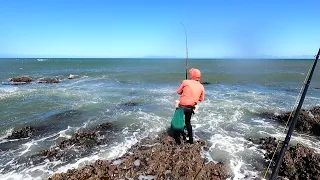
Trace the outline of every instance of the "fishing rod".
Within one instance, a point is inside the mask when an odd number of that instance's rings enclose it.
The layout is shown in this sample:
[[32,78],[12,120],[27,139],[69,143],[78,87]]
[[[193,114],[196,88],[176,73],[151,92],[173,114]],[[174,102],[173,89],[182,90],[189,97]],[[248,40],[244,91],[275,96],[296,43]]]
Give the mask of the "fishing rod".
[[185,71],[186,75],[186,79],[188,79],[187,75],[188,65],[188,48],[187,39],[187,35],[185,27],[183,23],[181,23],[184,29],[186,38],[186,73]]
[[284,157],[286,149],[287,149],[292,134],[295,126],[297,122],[298,117],[300,113],[301,108],[304,100],[310,83],[319,57],[320,51],[320,47],[319,49],[315,59],[314,63],[308,77],[308,79],[304,87],[303,92],[301,96],[300,100],[294,115],[293,119],[290,123],[288,132],[285,139],[275,165],[270,178],[269,180],[276,180],[278,175],[278,173]]

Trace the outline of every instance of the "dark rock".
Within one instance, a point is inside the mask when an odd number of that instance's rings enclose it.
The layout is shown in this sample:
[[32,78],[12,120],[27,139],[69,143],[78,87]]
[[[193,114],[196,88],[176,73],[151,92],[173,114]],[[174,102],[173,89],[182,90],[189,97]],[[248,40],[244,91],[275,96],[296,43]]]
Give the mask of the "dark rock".
[[[316,106],[309,110],[302,109],[300,112],[295,129],[297,131],[313,135],[315,135],[319,136],[320,132],[320,106]],[[294,115],[295,111],[293,113],[289,112],[283,113],[279,115],[275,115],[267,112],[263,113],[260,114],[260,116],[268,118],[273,119],[283,124],[286,124],[290,116],[290,121],[292,120]]]
[[60,81],[58,79],[54,78],[43,78],[45,79],[41,79],[40,78],[39,83],[59,83]]
[[314,135],[319,136],[320,136],[320,124],[316,124],[312,126],[311,131],[311,133],[312,131]]
[[133,102],[127,102],[122,105],[126,106],[135,106],[139,103]]
[[14,78],[10,79],[11,82],[20,83],[28,83],[32,82],[32,79],[29,77],[17,77],[19,78]]
[[62,158],[69,160],[72,156],[73,155],[69,153],[70,147],[73,146],[74,148],[78,148],[82,149],[82,152],[78,152],[83,154],[77,154],[81,157],[89,152],[90,148],[95,147],[95,146],[107,143],[107,141],[111,139],[111,138],[105,139],[107,138],[102,138],[102,136],[106,130],[109,130],[113,128],[113,124],[111,123],[103,123],[92,129],[82,130],[80,130],[74,134],[73,134],[71,138],[63,140],[56,146],[49,149],[46,149],[37,154],[37,156],[42,156],[42,159],[48,158],[47,159],[51,160],[49,161],[58,160]]
[[86,148],[101,144],[101,142],[99,138],[100,136],[100,134],[96,131],[81,130],[77,132],[69,139],[67,139],[63,141],[59,144],[60,149],[64,149],[65,148],[73,145],[78,146],[86,147]]
[[6,138],[8,139],[13,139],[30,138],[36,137],[45,134],[48,130],[49,126],[34,126],[30,125],[32,126],[28,126],[17,129],[12,132],[13,133]]
[[168,179],[211,179],[215,180],[226,179],[232,176],[229,169],[222,163],[216,163],[210,162],[206,164],[200,153],[204,146],[206,146],[205,141],[200,141],[194,144],[183,143],[178,145],[173,138],[165,133],[154,139],[147,138],[129,149],[130,152],[119,158],[111,161],[103,160],[98,160],[94,163],[86,166],[80,169],[75,169],[69,170],[65,173],[57,173],[52,175],[49,179],[53,180],[72,179],[136,179],[144,177],[148,177],[161,180]]
[[24,127],[13,131],[11,135],[6,138],[8,139],[17,139],[31,137],[35,134],[36,129],[34,127],[28,126],[26,127]]
[[98,125],[95,129],[96,131],[100,130],[104,130],[109,129],[113,127],[113,125],[114,124],[110,123],[106,122],[108,123],[103,123]]
[[[312,149],[304,146],[300,144],[293,146],[289,146],[286,152],[278,174],[281,178],[294,179],[313,179],[315,180],[320,179],[320,154],[315,153]],[[270,162],[278,142],[276,138],[270,137],[265,138],[261,138],[259,144],[262,149],[266,150],[265,158]],[[281,146],[281,142],[278,150],[273,159],[273,163],[274,165],[277,158],[282,145]]]
[[201,84],[205,85],[210,84],[210,82],[201,82]]

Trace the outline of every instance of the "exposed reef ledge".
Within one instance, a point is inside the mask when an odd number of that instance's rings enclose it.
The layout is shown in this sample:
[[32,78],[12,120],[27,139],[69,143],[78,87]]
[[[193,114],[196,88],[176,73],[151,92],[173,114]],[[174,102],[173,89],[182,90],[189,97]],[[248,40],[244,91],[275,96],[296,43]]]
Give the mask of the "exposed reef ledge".
[[201,155],[207,148],[206,144],[202,139],[193,144],[183,143],[178,145],[173,138],[166,133],[162,133],[155,139],[146,138],[129,149],[127,153],[121,157],[113,160],[98,160],[91,164],[78,169],[73,169],[69,170],[65,173],[56,173],[49,177],[50,180],[58,180],[75,179],[82,180],[87,179],[91,180],[96,179],[142,179],[144,178],[161,180],[174,179],[202,179],[223,180],[232,176],[229,167],[222,163],[206,162],[206,159]]

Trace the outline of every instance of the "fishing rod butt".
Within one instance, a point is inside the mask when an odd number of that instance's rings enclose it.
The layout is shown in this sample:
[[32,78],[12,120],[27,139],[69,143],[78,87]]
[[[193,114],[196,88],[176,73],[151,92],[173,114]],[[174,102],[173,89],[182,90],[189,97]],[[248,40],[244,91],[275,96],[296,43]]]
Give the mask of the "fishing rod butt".
[[308,73],[308,77],[306,82],[304,86],[302,95],[301,95],[299,103],[296,109],[293,117],[290,123],[289,128],[286,135],[285,139],[281,148],[280,154],[278,155],[277,160],[275,164],[272,168],[272,173],[269,179],[270,180],[276,180],[285,155],[285,153],[289,145],[290,140],[295,127],[297,123],[298,118],[306,95],[308,90],[309,85],[310,85],[313,74],[318,61],[320,52],[320,47],[311,69],[310,73]]

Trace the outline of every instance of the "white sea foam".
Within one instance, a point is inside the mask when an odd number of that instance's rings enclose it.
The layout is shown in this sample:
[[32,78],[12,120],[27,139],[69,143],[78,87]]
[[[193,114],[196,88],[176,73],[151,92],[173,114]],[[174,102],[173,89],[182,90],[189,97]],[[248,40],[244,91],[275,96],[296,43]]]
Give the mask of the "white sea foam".
[[13,128],[8,128],[8,129],[4,131],[4,132],[0,134],[0,143],[6,142],[8,140],[4,138],[8,137],[10,134],[11,136],[11,134],[13,130]]
[[68,129],[62,130],[59,132],[58,131],[59,137],[70,138],[71,138],[71,135],[67,135],[66,133],[72,129],[69,125],[67,128]]

